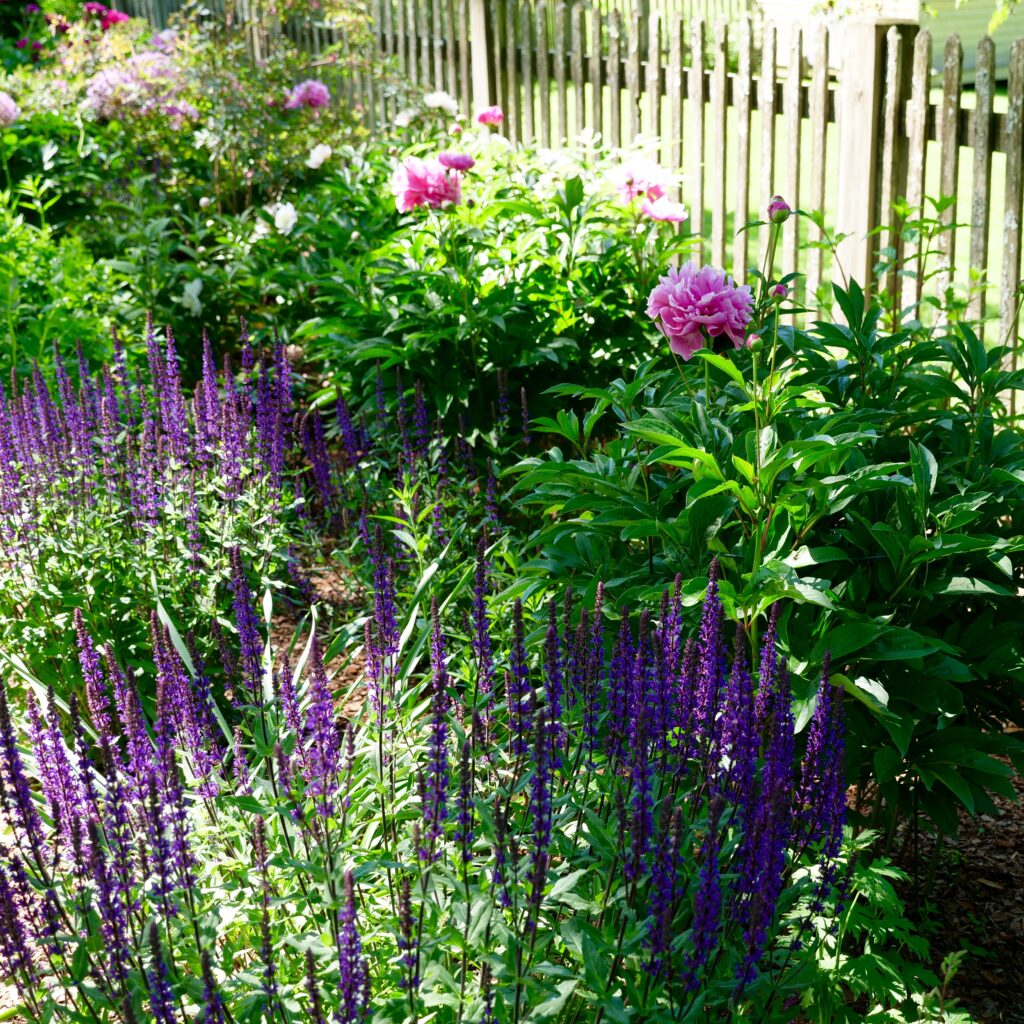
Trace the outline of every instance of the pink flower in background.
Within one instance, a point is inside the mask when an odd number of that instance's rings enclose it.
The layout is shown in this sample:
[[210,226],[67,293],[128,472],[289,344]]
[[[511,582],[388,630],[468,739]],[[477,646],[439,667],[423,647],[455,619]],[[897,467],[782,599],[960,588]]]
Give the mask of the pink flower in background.
[[392,189],[398,210],[404,213],[420,206],[440,207],[446,203],[459,204],[461,200],[461,175],[456,171],[449,171],[437,158],[423,159],[408,156],[396,170],[392,180]]
[[669,174],[655,162],[641,156],[634,156],[612,172],[612,181],[617,192],[626,202],[631,203],[638,198],[656,200],[664,196],[669,183]]
[[102,31],[106,31],[114,25],[129,21],[129,15],[123,12],[114,10],[109,10],[102,16],[101,27]]
[[438,160],[443,167],[453,170],[460,171],[466,171],[472,168],[475,164],[475,160],[470,155],[456,152],[443,152],[438,155]]
[[20,109],[12,97],[6,92],[0,91],[0,127],[8,127],[14,124],[19,118],[21,113]]
[[673,223],[680,223],[688,218],[688,212],[683,204],[671,200],[666,196],[660,196],[655,199],[645,198],[641,205],[641,212],[652,220]]
[[24,9],[27,14],[31,14],[38,13],[41,9],[40,5],[36,3],[27,3]]
[[15,44],[16,48],[23,49],[27,47],[28,43],[27,38],[20,38]]
[[328,106],[330,102],[330,92],[324,84],[315,79],[307,79],[297,85],[288,93],[288,97],[284,105],[286,109],[296,109],[304,107],[312,109],[322,108]]
[[744,332],[752,317],[753,298],[749,286],[737,286],[726,272],[710,266],[698,267],[694,262],[688,262],[680,268],[670,268],[669,273],[661,278],[649,296],[647,312],[668,340],[670,349],[687,361],[705,344],[706,339],[726,336],[738,350],[745,342]]
[[496,126],[501,124],[504,119],[504,114],[501,108],[495,105],[482,110],[477,116],[478,123],[485,125]]
[[83,8],[86,14],[92,14],[100,16],[107,14],[108,10],[102,3],[95,2],[95,0],[89,0],[89,2],[84,3]]

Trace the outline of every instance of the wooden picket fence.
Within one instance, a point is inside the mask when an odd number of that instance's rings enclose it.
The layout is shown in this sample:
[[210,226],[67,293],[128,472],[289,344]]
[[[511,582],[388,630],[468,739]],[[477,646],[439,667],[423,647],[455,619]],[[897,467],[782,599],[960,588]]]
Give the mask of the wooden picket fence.
[[[799,295],[811,303],[821,283],[850,277],[870,281],[879,251],[891,248],[919,269],[917,276],[889,277],[888,287],[908,305],[922,299],[922,239],[893,212],[900,197],[939,224],[931,247],[938,291],[954,283],[969,294],[969,314],[998,321],[998,337],[1016,340],[1021,259],[1022,154],[1024,143],[1024,39],[1012,44],[1005,100],[997,105],[995,49],[988,38],[978,46],[976,81],[964,89],[962,48],[956,35],[939,46],[914,25],[844,24],[837,30],[821,22],[779,30],[743,15],[711,22],[685,13],[687,0],[652,0],[644,5],[557,0],[378,0],[372,6],[378,50],[423,90],[445,89],[469,112],[496,101],[507,113],[503,129],[512,141],[544,146],[569,144],[587,128],[613,147],[630,147],[638,140],[682,177],[680,197],[692,211],[691,228],[705,237],[704,255],[739,276],[764,255],[768,234],[739,230],[779,192],[795,207],[823,211],[826,224],[845,236],[834,249],[807,217],[787,223],[778,267],[803,274]],[[954,196],[937,214],[927,199]],[[372,116],[386,122],[393,114],[382,105]],[[941,75],[932,73],[936,58],[942,58]]]
[[[233,17],[265,48],[282,32],[315,58],[331,47],[341,52],[336,91],[374,127],[388,125],[409,101],[408,86],[393,88],[388,82],[410,83],[414,91],[446,90],[468,115],[494,102],[507,112],[503,130],[512,141],[545,146],[567,145],[587,129],[612,147],[631,148],[638,140],[680,176],[680,197],[691,211],[690,229],[702,237],[703,256],[741,276],[764,255],[768,230],[742,231],[776,192],[804,210],[821,211],[832,235],[846,235],[834,248],[808,217],[788,221],[776,270],[803,274],[798,294],[813,306],[818,286],[849,277],[870,281],[878,252],[891,248],[917,266],[924,241],[895,219],[896,199],[927,209],[926,197],[954,196],[935,218],[944,228],[933,241],[938,251],[938,285],[970,290],[969,314],[988,317],[990,338],[1017,340],[1024,173],[1024,39],[1011,44],[1005,93],[997,90],[995,52],[990,39],[978,45],[976,81],[963,87],[961,42],[954,36],[940,44],[914,25],[853,21],[832,29],[823,22],[777,28],[746,15],[747,0],[367,0],[375,53],[360,53],[329,24],[296,18],[276,26],[266,21],[267,0],[232,0]],[[921,274],[888,279],[887,287],[909,304],[921,300]],[[721,16],[711,23],[701,15],[710,6]],[[169,3],[175,0],[128,0],[136,4]]]

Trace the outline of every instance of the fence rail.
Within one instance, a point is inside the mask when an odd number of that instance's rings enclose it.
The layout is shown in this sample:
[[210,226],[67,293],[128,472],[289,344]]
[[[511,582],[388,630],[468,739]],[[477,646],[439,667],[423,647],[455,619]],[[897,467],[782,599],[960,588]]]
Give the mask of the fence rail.
[[[558,147],[590,128],[612,146],[628,147],[644,136],[663,162],[681,175],[680,197],[691,210],[691,228],[703,237],[704,255],[739,275],[764,254],[767,234],[740,230],[776,191],[806,210],[820,210],[841,236],[837,260],[809,218],[793,218],[785,227],[780,265],[804,274],[799,295],[812,304],[819,285],[844,274],[867,281],[879,252],[892,247],[919,266],[924,242],[894,218],[897,198],[921,208],[928,197],[953,196],[936,217],[948,229],[937,236],[940,287],[952,283],[970,291],[969,312],[998,322],[998,337],[1017,338],[1024,172],[1024,39],[1012,44],[1005,92],[995,90],[995,49],[987,38],[978,45],[976,79],[964,86],[962,46],[956,36],[938,42],[914,25],[862,21],[782,27],[758,23],[746,12],[747,0],[369,0],[373,46],[414,88],[449,91],[468,114],[497,101],[507,113],[503,129],[513,141]],[[326,24],[295,19],[282,26],[270,25],[257,0],[234,0],[235,21],[265,47],[281,31],[314,57],[333,45],[345,54],[350,41]],[[368,61],[351,60],[341,85],[346,100],[360,106],[370,126],[391,122],[405,99],[374,74]],[[909,304],[922,298],[922,278],[890,276],[887,284]],[[142,14],[174,0],[131,0]]]

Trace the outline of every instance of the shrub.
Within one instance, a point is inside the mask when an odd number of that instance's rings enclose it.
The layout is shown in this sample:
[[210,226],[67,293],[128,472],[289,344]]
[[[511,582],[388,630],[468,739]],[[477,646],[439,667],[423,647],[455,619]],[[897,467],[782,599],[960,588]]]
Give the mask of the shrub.
[[[835,289],[847,326],[824,323],[803,331],[780,325],[781,301],[764,281],[752,328],[761,339],[752,350],[723,356],[703,347],[691,364],[674,371],[645,363],[633,379],[602,388],[557,387],[556,394],[595,402],[584,419],[567,410],[535,424],[560,442],[518,468],[519,503],[525,511],[554,513],[533,535],[542,552],[536,570],[570,581],[615,565],[614,593],[629,602],[679,572],[697,589],[704,549],[715,551],[735,588],[727,594],[730,606],[755,631],[769,601],[782,601],[781,628],[789,648],[808,652],[811,670],[830,649],[838,682],[858,701],[849,711],[851,780],[877,783],[875,813],[923,812],[943,829],[956,830],[955,798],[969,810],[991,809],[990,791],[1012,795],[1008,768],[996,755],[1024,758],[1020,742],[1001,731],[1006,721],[1020,721],[1023,641],[1015,605],[1021,578],[1021,433],[1000,417],[1003,400],[1024,383],[1024,375],[1003,370],[1004,349],[986,348],[964,322],[926,328],[914,320],[891,333],[879,328],[880,308],[866,303],[859,288]],[[605,445],[596,441],[612,414],[619,423],[618,437]]]

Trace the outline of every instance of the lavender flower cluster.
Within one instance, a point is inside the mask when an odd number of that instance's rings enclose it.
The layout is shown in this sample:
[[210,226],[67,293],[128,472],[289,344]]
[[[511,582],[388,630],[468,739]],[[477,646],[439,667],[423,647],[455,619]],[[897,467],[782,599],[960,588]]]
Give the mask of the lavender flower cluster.
[[[285,463],[293,444],[292,375],[281,346],[259,361],[246,339],[243,346],[244,371],[238,380],[228,360],[219,374],[208,342],[204,343],[203,376],[190,396],[183,390],[174,337],[169,330],[162,342],[150,324],[146,338],[146,371],[132,369],[124,347],[116,337],[114,361],[92,376],[80,355],[76,381],[58,357],[51,385],[38,369],[8,395],[0,385],[0,542],[6,555],[1,573],[8,607],[19,602],[43,615],[44,594],[87,583],[99,602],[120,602],[129,594],[145,594],[153,575],[162,593],[178,601],[216,582],[216,574],[227,568],[227,545],[273,537],[291,500]],[[7,614],[5,628],[14,629],[20,616]],[[48,620],[35,623],[49,630],[56,626]]]
[[[686,1006],[721,997],[733,1008],[760,998],[813,932],[809,924],[842,899],[841,844],[845,810],[841,708],[825,667],[807,737],[798,758],[787,671],[772,618],[752,668],[742,629],[730,645],[714,568],[696,636],[687,640],[679,584],[633,625],[627,611],[609,637],[601,587],[592,605],[580,607],[570,594],[546,604],[534,630],[531,610],[494,592],[486,546],[480,545],[464,644],[435,598],[424,627],[430,667],[409,673],[400,638],[376,626],[371,634],[388,652],[390,690],[357,722],[341,722],[321,642],[312,634],[295,669],[285,657],[274,666],[240,556],[231,556],[235,646],[221,636],[221,667],[235,697],[236,729],[223,722],[197,646],[154,615],[150,631],[157,699],[150,713],[138,679],[76,618],[76,642],[86,701],[66,715],[52,695],[43,707],[30,697],[20,724],[5,690],[0,696],[0,802],[10,839],[0,850],[0,956],[33,1019],[45,1018],[54,979],[76,978],[65,990],[73,1012],[99,1020],[183,1021],[182,998],[199,1005],[199,1020],[227,1021],[243,1003],[279,1019],[298,1003],[311,1021],[365,1022],[373,1008],[391,1007],[395,1021],[444,1004],[441,1020],[522,1019],[548,992],[545,980],[575,964],[571,948],[547,959],[572,906],[605,963],[608,991],[638,992],[635,969],[654,1006]],[[372,618],[387,624],[401,617],[388,565],[383,566]],[[454,978],[459,1004],[437,1002],[444,978]]]
[[[68,716],[51,689],[44,708],[29,694],[20,736],[7,687],[0,688],[0,796],[5,838],[0,850],[0,974],[13,980],[32,1020],[46,1016],[49,984],[66,985],[68,1011],[98,1020],[178,1022],[187,963],[202,980],[199,1020],[230,1022],[238,985],[225,987],[225,971],[213,924],[217,910],[204,891],[199,866],[228,835],[204,846],[201,832],[223,824],[217,802],[254,793],[262,761],[248,747],[270,743],[269,708],[264,699],[260,625],[243,565],[236,553],[232,558],[236,652],[222,654],[224,676],[235,683],[243,723],[231,737],[217,707],[206,670],[191,638],[184,641],[154,614],[150,625],[157,698],[150,722],[141,681],[122,667],[111,644],[99,648],[79,613],[75,617],[78,657],[86,698],[84,710],[73,696]],[[316,639],[308,660],[308,699],[300,713],[295,674],[283,665],[274,708],[282,711],[282,737],[290,724],[301,738],[286,751],[276,743],[274,784],[288,801],[299,785],[323,819],[340,810],[331,800],[354,765],[350,738],[346,754]],[[338,1022],[358,1024],[366,1019],[370,980],[357,926],[355,892],[350,871],[326,929],[336,935]],[[282,840],[255,814],[247,850],[258,885],[259,955],[263,963],[260,992],[268,1013],[283,1012],[273,928],[276,895],[268,843]],[[303,973],[315,1020],[323,1022],[324,996],[316,962],[306,961]],[[307,824],[300,835],[323,843],[328,825]],[[207,859],[202,871],[208,878],[214,867]]]
[[149,50],[132,55],[121,65],[104,68],[94,75],[87,86],[85,104],[89,111],[97,117],[106,120],[121,120],[131,116],[164,115],[175,125],[198,118],[199,112],[193,104],[184,98],[185,82],[183,71],[173,56],[159,50]]
[[[56,386],[51,388],[38,369],[20,389],[7,396],[0,384],[0,474],[4,483],[0,504],[0,534],[9,553],[31,542],[38,530],[40,510],[61,506],[89,511],[111,505],[128,510],[131,528],[140,534],[158,529],[166,517],[182,510],[190,521],[195,518],[194,494],[200,481],[217,480],[228,503],[250,489],[263,489],[269,502],[281,500],[293,405],[290,371],[281,345],[238,385],[229,361],[219,376],[208,341],[204,343],[203,376],[190,399],[182,388],[174,337],[168,329],[162,345],[150,324],[146,335],[148,380],[139,372],[131,373],[123,345],[115,337],[115,360],[94,378],[80,357],[77,389],[59,357],[55,361]],[[252,350],[245,340],[243,362],[254,366]]]

